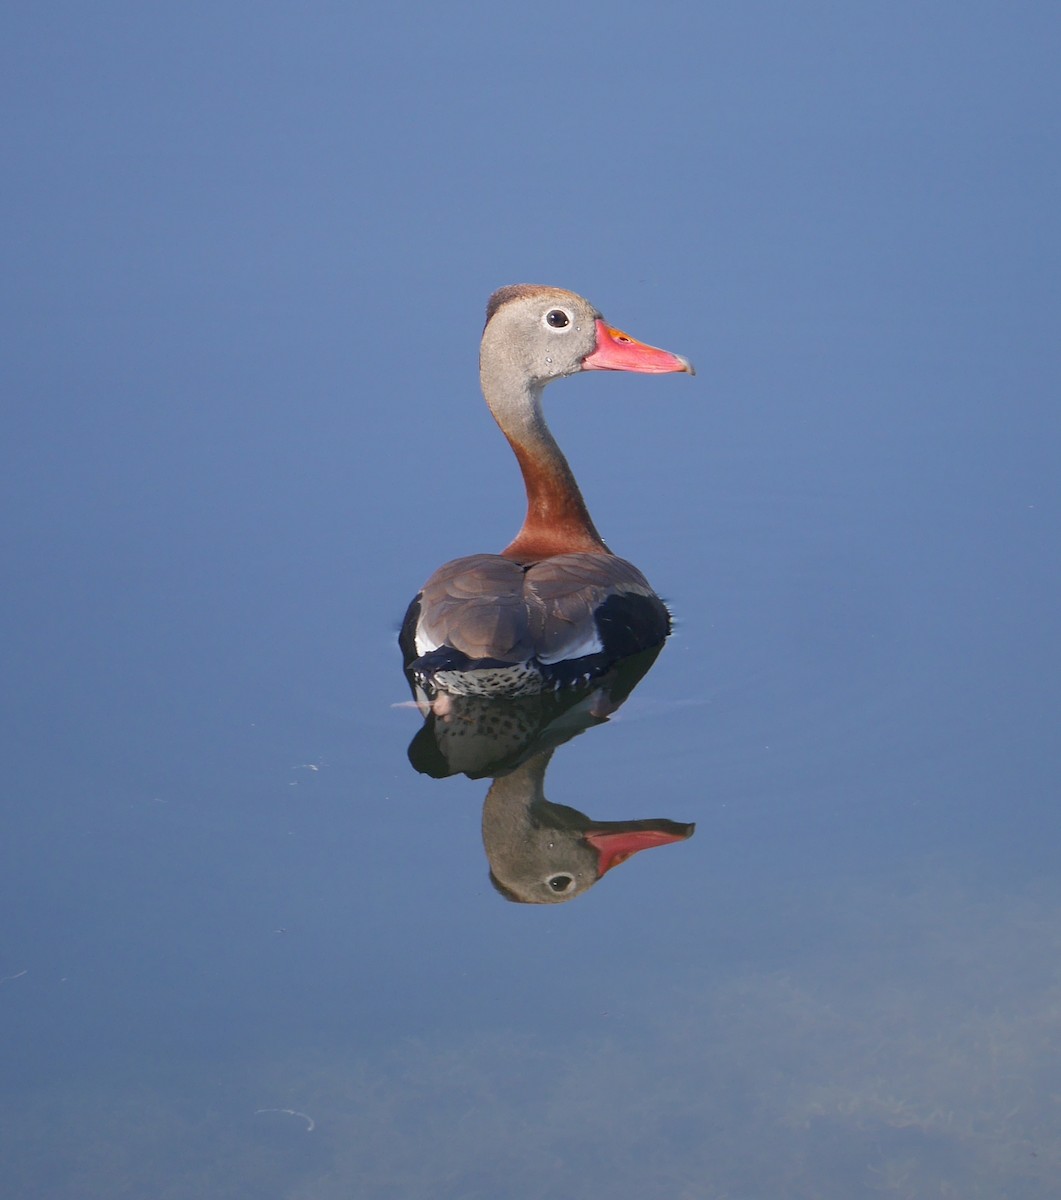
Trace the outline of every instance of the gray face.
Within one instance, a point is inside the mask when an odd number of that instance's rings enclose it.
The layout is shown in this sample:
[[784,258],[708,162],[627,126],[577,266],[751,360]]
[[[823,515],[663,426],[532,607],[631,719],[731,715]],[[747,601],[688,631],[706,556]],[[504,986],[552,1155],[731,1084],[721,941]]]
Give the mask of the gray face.
[[596,321],[600,315],[589,302],[574,293],[559,288],[519,285],[503,289],[492,298],[482,342],[482,358],[484,367],[488,360],[513,366],[523,378],[539,385],[579,371],[586,356],[594,350],[597,338]]
[[582,838],[567,831],[542,829],[527,833],[525,840],[491,863],[493,877],[509,895],[523,903],[557,903],[569,900],[585,892],[599,880],[598,855]]

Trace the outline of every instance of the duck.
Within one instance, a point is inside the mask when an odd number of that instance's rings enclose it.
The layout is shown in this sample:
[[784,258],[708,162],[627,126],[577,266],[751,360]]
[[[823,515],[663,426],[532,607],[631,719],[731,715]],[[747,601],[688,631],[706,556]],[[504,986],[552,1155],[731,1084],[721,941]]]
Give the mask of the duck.
[[405,672],[414,689],[430,697],[438,694],[516,697],[593,684],[623,660],[664,642],[671,630],[670,612],[637,567],[613,553],[597,531],[569,464],[545,421],[541,396],[546,384],[586,371],[625,371],[645,374],[696,373],[686,357],[646,344],[610,325],[587,299],[567,289],[520,283],[498,289],[489,299],[480,351],[480,384],[486,404],[516,456],[526,490],[526,516],[514,540],[498,554],[482,553],[456,558],[435,570],[408,606],[399,637]]

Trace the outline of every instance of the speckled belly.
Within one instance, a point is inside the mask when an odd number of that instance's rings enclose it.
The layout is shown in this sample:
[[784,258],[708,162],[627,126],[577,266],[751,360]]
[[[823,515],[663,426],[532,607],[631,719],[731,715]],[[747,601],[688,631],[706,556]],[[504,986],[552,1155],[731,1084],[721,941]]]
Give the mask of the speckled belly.
[[441,671],[433,673],[428,682],[435,688],[454,695],[474,696],[517,697],[538,694],[543,690],[543,679],[539,670],[533,666],[525,663],[502,667],[494,667],[465,671]]

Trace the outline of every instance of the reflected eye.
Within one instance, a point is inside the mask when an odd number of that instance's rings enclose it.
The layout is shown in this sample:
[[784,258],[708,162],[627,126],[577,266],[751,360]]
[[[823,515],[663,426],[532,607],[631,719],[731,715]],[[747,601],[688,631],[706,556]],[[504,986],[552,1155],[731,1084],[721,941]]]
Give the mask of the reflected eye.
[[566,892],[573,885],[573,880],[571,876],[564,874],[559,874],[548,878],[546,882],[550,889],[558,893]]
[[570,317],[566,312],[560,309],[553,309],[546,313],[545,320],[548,326],[555,329],[562,329],[566,327],[570,324]]

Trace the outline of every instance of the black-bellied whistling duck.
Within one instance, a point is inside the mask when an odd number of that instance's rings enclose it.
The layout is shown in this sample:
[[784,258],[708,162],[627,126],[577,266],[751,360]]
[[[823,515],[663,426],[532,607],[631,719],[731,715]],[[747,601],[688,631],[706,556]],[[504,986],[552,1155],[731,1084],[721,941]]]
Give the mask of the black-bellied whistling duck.
[[480,356],[481,388],[491,412],[516,454],[526,485],[527,514],[519,534],[501,554],[479,554],[453,560],[435,571],[408,609],[399,640],[410,679],[430,693],[515,696],[586,683],[606,673],[617,661],[663,642],[671,629],[668,610],[636,567],[611,552],[595,528],[569,466],[545,423],[540,398],[546,383],[585,370],[619,370],[646,373],[694,372],[688,359],[641,343],[608,325],[586,299],[560,288],[518,284],[500,289],[489,300]]

